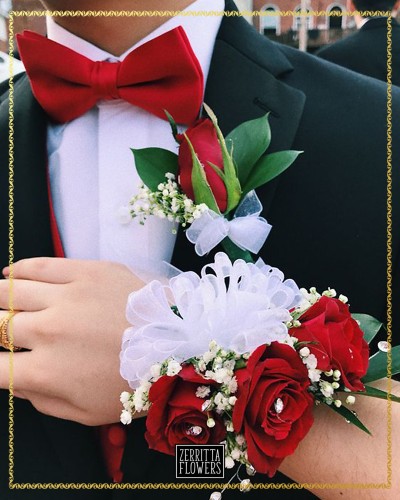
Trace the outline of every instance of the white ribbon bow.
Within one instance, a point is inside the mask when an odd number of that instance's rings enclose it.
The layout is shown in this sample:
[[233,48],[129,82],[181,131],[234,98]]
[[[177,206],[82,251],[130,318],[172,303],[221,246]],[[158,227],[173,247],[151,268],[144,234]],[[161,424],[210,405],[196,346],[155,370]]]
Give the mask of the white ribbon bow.
[[195,220],[186,232],[187,237],[191,243],[195,244],[195,250],[198,255],[202,256],[208,253],[227,237],[240,248],[251,252],[257,254],[264,244],[272,227],[265,219],[259,216],[262,210],[262,206],[260,201],[255,192],[251,190],[242,201],[238,207],[232,220],[228,220],[222,215],[220,215],[211,210],[204,212],[200,218]]

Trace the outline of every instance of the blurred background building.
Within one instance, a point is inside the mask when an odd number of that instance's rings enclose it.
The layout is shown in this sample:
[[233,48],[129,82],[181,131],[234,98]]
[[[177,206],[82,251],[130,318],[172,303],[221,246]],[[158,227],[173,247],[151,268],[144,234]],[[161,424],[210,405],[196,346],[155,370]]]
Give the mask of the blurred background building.
[[[8,36],[9,32],[8,23],[8,12],[11,10],[23,10],[28,11],[39,10],[43,10],[43,7],[39,0],[0,0],[0,51],[8,52]],[[14,17],[14,33],[19,33],[25,29],[29,29],[45,35],[45,21],[43,17],[35,17],[32,16],[28,17]]]
[[[260,11],[260,16],[254,17],[254,23],[259,32],[266,35],[272,39],[295,47],[299,46],[301,35],[301,26],[303,21],[307,34],[306,47],[309,52],[313,52],[324,45],[334,42],[348,35],[356,29],[353,18],[343,15],[346,11],[346,0],[278,0],[269,2],[264,0],[253,0],[254,10]],[[279,16],[278,11],[310,12],[310,15]],[[316,17],[312,12],[325,12],[326,14]]]

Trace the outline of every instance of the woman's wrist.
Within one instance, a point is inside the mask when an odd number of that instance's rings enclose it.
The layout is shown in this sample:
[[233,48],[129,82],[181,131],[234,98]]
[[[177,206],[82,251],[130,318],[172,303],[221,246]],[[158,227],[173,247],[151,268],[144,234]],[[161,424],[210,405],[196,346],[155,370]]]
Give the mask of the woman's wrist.
[[[315,410],[315,422],[309,433],[300,444],[294,454],[286,458],[280,468],[281,472],[297,482],[304,484],[333,485],[319,489],[308,488],[321,499],[332,500],[339,498],[358,498],[364,500],[397,499],[400,486],[399,475],[394,472],[391,487],[387,487],[389,466],[393,472],[400,469],[400,455],[398,447],[393,446],[389,455],[390,443],[400,443],[400,429],[392,423],[400,421],[400,405],[391,403],[389,412],[389,401],[359,396],[353,410],[362,416],[363,423],[373,432],[371,436],[354,428],[352,424],[346,424],[341,417],[322,405]],[[382,379],[369,385],[385,391],[389,390],[394,395],[400,396],[400,383],[394,380]],[[391,439],[388,439],[388,428],[391,428]],[[367,485],[378,485],[373,488]]]

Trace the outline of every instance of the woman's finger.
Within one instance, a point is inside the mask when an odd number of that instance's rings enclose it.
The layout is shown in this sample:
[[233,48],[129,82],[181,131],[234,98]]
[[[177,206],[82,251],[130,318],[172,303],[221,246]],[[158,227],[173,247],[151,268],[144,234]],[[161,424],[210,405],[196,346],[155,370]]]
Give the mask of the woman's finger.
[[[44,332],[42,332],[42,322],[40,313],[36,313],[21,311],[15,311],[15,314],[8,320],[7,334],[9,342],[12,340],[13,345],[25,349],[31,350],[39,346],[41,342],[45,339]],[[0,311],[0,322],[11,314],[7,311]]]
[[10,352],[0,352],[0,389],[9,389],[10,385],[17,391],[21,391],[24,392],[30,389],[31,381],[29,375],[29,367],[31,352],[18,352],[10,354]]
[[68,259],[60,258],[39,257],[37,258],[24,259],[14,263],[11,267],[7,267],[3,269],[3,275],[8,278],[11,272],[13,278],[50,283],[68,283],[74,280],[83,270],[85,261],[80,261]]
[[39,311],[48,308],[51,304],[55,303],[61,292],[59,286],[52,284],[20,279],[13,279],[11,283],[10,280],[0,280],[0,309],[8,310],[11,304],[14,310],[29,311]]

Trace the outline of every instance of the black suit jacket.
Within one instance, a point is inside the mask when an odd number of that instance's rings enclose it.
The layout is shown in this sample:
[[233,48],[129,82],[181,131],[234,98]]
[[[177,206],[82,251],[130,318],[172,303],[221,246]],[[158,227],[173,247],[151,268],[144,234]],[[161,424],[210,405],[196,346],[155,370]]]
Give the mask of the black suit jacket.
[[[320,49],[316,54],[320,57],[357,72],[387,82],[387,18],[382,18],[369,19],[357,32],[337,42]],[[391,50],[392,58],[392,84],[400,86],[400,25],[393,18],[392,23],[392,46]]]
[[[258,190],[264,206],[264,214],[274,227],[262,253],[265,261],[284,270],[286,276],[294,278],[300,286],[333,287],[350,297],[354,311],[364,311],[384,319],[386,308],[386,90],[384,85],[338,68],[330,64],[292,49],[279,46],[260,36],[240,17],[225,17],[217,38],[204,100],[215,110],[225,134],[243,121],[271,112],[272,150],[292,148],[306,151],[297,163],[275,181]],[[92,429],[75,423],[59,420],[39,414],[25,401],[15,400],[15,482],[103,482],[107,480]],[[53,254],[49,223],[49,212],[46,182],[46,116],[32,96],[27,78],[21,77],[15,84],[14,136],[15,206],[14,229],[15,259]],[[173,459],[148,450],[143,438],[144,421],[135,421],[130,428],[123,466],[127,482],[175,482]],[[1,420],[1,484],[2,498],[76,499],[185,497],[189,493],[182,491],[36,491],[7,490],[6,444],[7,414],[7,397],[3,390]],[[8,240],[7,207],[8,153],[4,147],[1,151],[0,233],[2,243]],[[195,255],[193,248],[182,234],[178,237],[173,263],[181,268],[198,270],[204,262]],[[8,141],[8,99],[5,93],[0,109],[0,132],[3,145]],[[398,234],[393,233],[393,261],[398,271],[399,242]],[[400,92],[393,92],[393,117],[400,112]],[[398,169],[393,170],[393,190],[398,193],[400,186]],[[192,490],[190,495],[200,499],[208,498],[209,492]],[[7,263],[7,245],[1,244],[1,263]],[[293,497],[292,490],[279,489],[272,494]],[[393,209],[394,225],[399,221],[398,198]],[[393,165],[399,165],[399,153],[397,149],[393,154]],[[306,491],[296,490],[296,497],[311,497]],[[267,493],[252,492],[252,497],[261,498]],[[286,479],[278,475],[274,481],[281,482]],[[230,491],[226,498],[235,498],[235,493]]]

